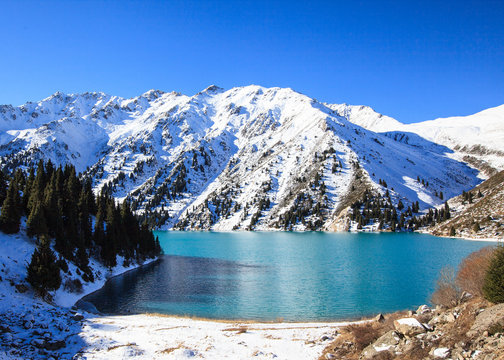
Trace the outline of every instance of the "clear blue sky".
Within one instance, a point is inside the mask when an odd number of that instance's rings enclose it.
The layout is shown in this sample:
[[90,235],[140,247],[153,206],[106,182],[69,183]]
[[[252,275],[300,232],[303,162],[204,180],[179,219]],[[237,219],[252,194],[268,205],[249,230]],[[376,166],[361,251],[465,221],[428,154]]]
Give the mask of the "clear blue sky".
[[337,103],[364,104],[406,123],[454,115],[466,115],[504,103],[504,1],[481,0],[435,1],[295,1],[72,1],[20,1],[2,1],[0,9],[0,103],[19,105],[29,100],[39,100],[59,90],[66,92],[100,91],[126,97],[136,96],[152,88],[168,91],[174,90],[191,95],[213,84],[226,88],[252,84],[289,87],[322,101]]

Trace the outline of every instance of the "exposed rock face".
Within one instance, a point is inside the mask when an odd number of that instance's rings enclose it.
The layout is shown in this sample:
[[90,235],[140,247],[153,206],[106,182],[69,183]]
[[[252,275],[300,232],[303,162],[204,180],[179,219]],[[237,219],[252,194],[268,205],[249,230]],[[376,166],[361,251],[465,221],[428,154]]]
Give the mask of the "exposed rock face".
[[484,333],[490,331],[493,326],[498,325],[504,326],[504,303],[502,304],[498,304],[483,310],[482,312],[478,314],[474,323],[467,334],[469,337]]

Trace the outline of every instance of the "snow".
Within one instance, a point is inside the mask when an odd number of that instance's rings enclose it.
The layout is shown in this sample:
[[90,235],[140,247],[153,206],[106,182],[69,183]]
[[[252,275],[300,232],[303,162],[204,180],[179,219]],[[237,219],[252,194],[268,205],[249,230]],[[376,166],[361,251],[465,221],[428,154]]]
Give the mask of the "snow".
[[383,345],[379,346],[373,345],[374,349],[378,352],[390,350],[388,349],[393,348],[393,345]]
[[435,357],[440,358],[444,358],[448,357],[450,353],[450,349],[448,348],[444,348],[438,348],[433,351],[434,358]]
[[151,315],[133,315],[131,316],[112,316],[93,318],[88,318],[84,324],[81,335],[87,345],[82,351],[86,359],[121,359],[131,357],[142,359],[184,359],[194,357],[216,359],[247,359],[251,358],[264,359],[317,359],[328,344],[328,340],[322,340],[323,337],[332,338],[338,328],[349,323],[256,323],[224,322]]
[[401,318],[403,319],[398,319],[397,322],[402,325],[407,325],[407,326],[423,328],[423,325],[415,318]]
[[427,140],[447,147],[456,151],[450,155],[454,158],[463,162],[463,156],[468,154],[476,157],[488,163],[498,170],[504,170],[504,105],[487,109],[472,115],[449,117],[409,124],[404,124],[390,117],[384,116],[365,106],[353,106],[345,105],[327,105],[352,122],[369,130],[382,133],[389,132],[401,132],[406,134],[411,133],[416,134]]

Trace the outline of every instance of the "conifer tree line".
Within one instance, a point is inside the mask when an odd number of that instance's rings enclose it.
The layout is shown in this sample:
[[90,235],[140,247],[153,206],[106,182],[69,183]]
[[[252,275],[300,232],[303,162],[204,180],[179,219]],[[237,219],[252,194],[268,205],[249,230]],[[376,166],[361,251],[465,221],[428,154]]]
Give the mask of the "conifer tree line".
[[352,211],[350,217],[351,220],[357,222],[357,228],[361,229],[365,226],[371,223],[378,223],[378,230],[388,229],[392,231],[408,230],[413,231],[426,226],[433,226],[434,224],[442,222],[450,218],[450,210],[447,201],[441,209],[431,209],[424,215],[420,215],[420,207],[418,201],[411,203],[407,208],[400,199],[395,207],[390,197],[388,189],[384,196],[375,194],[366,189],[361,199],[354,202],[351,206]]
[[[61,258],[73,262],[82,272],[84,281],[93,281],[93,274],[89,266],[89,256],[99,259],[108,268],[116,265],[118,255],[123,256],[126,262],[139,261],[157,256],[161,253],[160,244],[146,224],[140,224],[127,201],[118,206],[114,199],[104,192],[97,196],[93,193],[90,179],[79,179],[73,165],[55,167],[49,160],[46,164],[41,160],[36,168],[31,166],[25,171],[18,168],[10,178],[0,171],[0,229],[5,233],[11,234],[19,232],[22,216],[26,217],[26,234],[38,240],[39,246],[37,250],[44,259],[51,258],[47,253],[48,245],[53,238],[55,247]],[[33,269],[29,270],[29,275],[34,278]],[[32,262],[41,260],[32,258]]]

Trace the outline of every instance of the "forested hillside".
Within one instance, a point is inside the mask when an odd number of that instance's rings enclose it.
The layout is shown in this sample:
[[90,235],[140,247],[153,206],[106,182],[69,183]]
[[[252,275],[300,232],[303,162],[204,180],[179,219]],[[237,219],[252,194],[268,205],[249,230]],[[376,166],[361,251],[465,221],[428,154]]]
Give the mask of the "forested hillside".
[[[105,193],[95,196],[92,190],[91,183],[88,179],[80,180],[73,166],[69,165],[55,167],[50,161],[46,163],[40,160],[37,167],[19,168],[10,176],[0,172],[0,229],[7,234],[14,234],[23,231],[37,242],[38,246],[28,267],[28,280],[34,287],[42,292],[46,290],[56,290],[60,284],[57,280],[61,271],[68,271],[67,261],[76,265],[82,274],[82,280],[86,282],[94,282],[94,274],[89,265],[89,258],[93,257],[109,268],[116,267],[118,256],[123,259],[124,265],[134,262],[141,262],[147,258],[152,258],[160,254],[161,250],[159,242],[145,223],[141,224],[131,210],[127,200],[118,206],[114,199]],[[52,249],[56,250],[57,256],[53,253]]]

